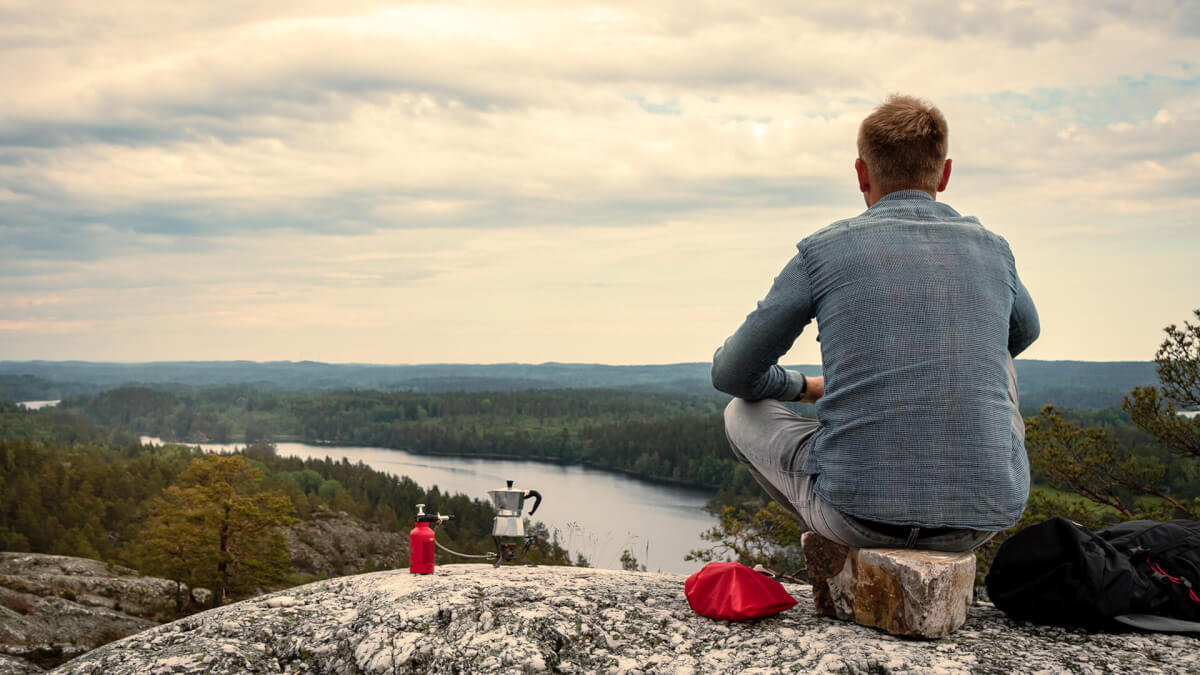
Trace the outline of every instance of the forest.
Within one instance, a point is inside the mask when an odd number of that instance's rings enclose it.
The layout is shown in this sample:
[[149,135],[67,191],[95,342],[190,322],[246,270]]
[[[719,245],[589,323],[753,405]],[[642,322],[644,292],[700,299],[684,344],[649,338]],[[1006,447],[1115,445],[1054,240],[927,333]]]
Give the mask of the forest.
[[[56,409],[28,410],[11,403],[0,404],[0,550],[80,556],[123,564],[143,572],[218,591],[214,601],[235,599],[311,580],[295,575],[282,555],[283,545],[273,528],[310,517],[320,510],[341,511],[390,531],[405,532],[412,527],[416,503],[426,504],[430,512],[455,513],[454,526],[439,533],[440,542],[457,550],[480,554],[492,549],[491,532],[494,509],[489,502],[422,488],[406,477],[395,477],[351,462],[278,457],[270,444],[254,444],[235,455],[211,455],[184,445],[144,445],[126,429],[96,426],[74,412]],[[568,554],[536,523],[529,561],[565,565]],[[220,519],[230,512],[237,514],[236,520]],[[227,542],[217,535],[232,532]]]
[[[748,472],[729,454],[723,433],[720,402],[706,397],[609,390],[529,390],[506,392],[454,392],[432,393],[356,391],[306,393],[267,391],[242,386],[167,390],[136,386],[64,399],[59,408],[79,412],[95,423],[173,440],[199,442],[296,440],[397,448],[420,454],[517,458],[585,465],[626,473],[643,479],[712,488],[721,491],[715,506],[735,506],[760,495]],[[1132,422],[1128,410],[1114,407],[1096,410],[1055,408],[1060,423],[1103,430],[1111,443],[1145,462],[1174,467],[1160,478],[1164,490],[1189,498],[1200,495],[1200,476],[1190,464],[1179,465],[1171,448]],[[1050,477],[1035,464],[1034,482],[1049,488]],[[804,414],[813,414],[810,406],[794,406]],[[1039,420],[1041,411],[1030,411],[1029,420]]]
[[646,479],[709,487],[728,486],[739,465],[725,449],[719,402],[708,398],[609,390],[531,390],[508,392],[462,392],[428,393],[355,391],[320,393],[284,393],[241,387],[226,387],[167,391],[138,386],[117,388],[97,395],[70,397],[58,406],[63,410],[78,411],[97,424],[125,428],[138,433],[174,440],[197,442],[298,440],[398,448],[425,454],[518,458],[586,465],[627,473]]
[[[480,381],[449,371],[439,385],[428,379],[423,391],[356,388],[299,390],[242,382],[193,387],[176,383],[106,385],[86,379],[55,391],[39,374],[1,375],[0,385],[47,395],[70,391],[56,408],[28,411],[9,403],[0,408],[0,446],[6,469],[0,487],[0,548],[86,555],[174,577],[229,588],[234,597],[271,584],[299,583],[265,553],[244,563],[252,582],[231,578],[225,548],[204,554],[219,564],[197,566],[166,550],[183,539],[177,523],[204,521],[220,499],[239,499],[257,519],[245,526],[268,529],[330,507],[395,531],[408,528],[416,502],[454,512],[460,519],[448,542],[466,552],[487,551],[492,513],[488,503],[424,490],[406,478],[389,476],[360,465],[277,457],[270,442],[284,440],[391,447],[422,454],[511,458],[592,466],[649,480],[713,488],[714,527],[704,535],[712,547],[691,554],[699,560],[729,557],[788,570],[800,565],[796,522],[767,501],[748,473],[729,453],[722,429],[721,396],[655,391],[643,381],[623,388],[580,388],[581,373],[612,377],[616,371],[593,371],[560,364],[551,366],[568,386],[477,391]],[[1034,490],[1020,527],[1057,514],[1097,527],[1133,518],[1196,517],[1200,512],[1200,420],[1176,412],[1200,409],[1200,310],[1196,325],[1171,326],[1151,368],[1159,383],[1133,385],[1115,405],[1024,407]],[[1058,384],[1032,376],[1034,390],[1061,392],[1065,401],[1112,401],[1114,382],[1066,361],[1054,367],[1075,374]],[[191,442],[247,442],[240,464],[207,465],[201,452],[177,445],[149,446],[137,443],[138,434]],[[570,555],[535,525],[541,560],[568,564]],[[1144,364],[1108,364],[1116,382],[1143,381]],[[512,367],[503,374],[531,381],[542,366]],[[222,493],[213,486],[224,483],[242,486]],[[994,547],[980,553],[983,570]],[[440,367],[414,373],[430,378]]]

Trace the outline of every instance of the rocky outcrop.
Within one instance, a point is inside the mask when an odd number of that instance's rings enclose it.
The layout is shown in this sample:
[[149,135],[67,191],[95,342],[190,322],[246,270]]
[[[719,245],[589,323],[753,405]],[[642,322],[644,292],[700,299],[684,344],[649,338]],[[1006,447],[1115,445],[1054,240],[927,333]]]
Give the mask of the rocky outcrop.
[[[0,552],[0,675],[41,672],[42,668],[56,666],[89,650],[209,605],[213,594],[205,588],[190,589],[168,580],[140,575],[132,569],[84,558],[24,553]],[[407,564],[407,535],[384,531],[342,512],[322,511],[314,513],[310,519],[283,529],[289,556],[297,572],[310,578],[355,573]]]
[[734,624],[702,618],[691,611],[683,594],[683,576],[560,567],[493,567],[486,565],[443,565],[435,575],[411,575],[404,569],[322,581],[199,614],[106,645],[62,666],[57,672],[83,674],[288,672],[293,673],[521,672],[738,673],[744,672],[957,673],[1075,672],[1080,673],[1179,673],[1200,671],[1200,642],[1180,635],[1100,634],[1014,623],[989,605],[974,605],[963,628],[940,640],[906,640],[816,613],[809,585],[786,585],[799,602],[795,608],[765,620]]
[[282,529],[290,559],[297,573],[311,576],[337,576],[398,567],[408,563],[408,534],[386,531],[353,517],[345,512],[322,509],[313,512],[309,518]]
[[133,570],[89,559],[26,553],[0,552],[0,655],[0,673],[38,672],[43,667],[56,665],[98,646],[154,626],[175,616],[176,584],[167,580],[139,575]]
[[0,654],[0,673],[7,675],[30,675],[38,673],[45,673],[43,669],[26,660],[4,654]]
[[176,612],[175,597],[178,588],[175,582],[155,577],[144,576],[132,569],[86,558],[26,553],[0,552],[0,584],[9,589],[39,596],[58,596],[87,606],[102,607],[149,619],[161,619],[174,616]]

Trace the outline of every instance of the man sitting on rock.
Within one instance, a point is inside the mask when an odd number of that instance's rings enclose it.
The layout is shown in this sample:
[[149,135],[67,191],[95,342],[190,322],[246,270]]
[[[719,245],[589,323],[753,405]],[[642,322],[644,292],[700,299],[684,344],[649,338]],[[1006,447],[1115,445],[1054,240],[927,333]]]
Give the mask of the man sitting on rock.
[[[947,187],[951,172],[947,123],[939,109],[912,97],[892,96],[862,122],[858,136],[857,179],[868,208],[860,215],[834,223],[805,238],[756,309],[714,355],[713,386],[735,397],[725,410],[725,429],[734,452],[771,496],[799,518],[804,527],[850,548],[896,547],[968,552],[1018,521],[1029,493],[1029,474],[1013,359],[1038,337],[1039,325],[1034,303],[1018,277],[1008,242],[934,197]],[[779,366],[778,361],[814,317],[819,331],[824,376],[811,378]],[[782,401],[816,402],[817,420],[797,416]]]

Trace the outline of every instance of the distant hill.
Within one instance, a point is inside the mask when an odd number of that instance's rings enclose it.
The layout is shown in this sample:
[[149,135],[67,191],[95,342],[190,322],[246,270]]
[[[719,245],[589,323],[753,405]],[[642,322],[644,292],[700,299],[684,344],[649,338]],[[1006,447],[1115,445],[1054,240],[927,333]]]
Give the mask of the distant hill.
[[0,401],[35,401],[57,400],[73,395],[97,393],[111,387],[95,384],[55,381],[23,372],[19,374],[12,374],[4,370],[0,370]]
[[[69,382],[106,389],[126,384],[164,385],[177,384],[193,386],[254,385],[283,390],[312,391],[351,389],[431,391],[509,391],[530,389],[583,388],[606,388],[713,394],[709,381],[709,363],[636,366],[552,363],[536,364],[444,364],[410,365],[332,364],[312,362],[186,362],[108,363],[73,361],[0,361],[0,376],[28,376],[45,381],[43,388],[59,383]],[[820,367],[804,367],[806,372],[819,373]]]
[[[107,363],[76,361],[0,361],[0,400],[35,400],[110,389],[125,384],[204,386],[247,385],[291,391],[322,391],[352,389],[433,392],[456,391],[507,391],[568,388],[609,388],[661,393],[678,393],[725,398],[711,388],[708,363],[621,366],[598,364],[546,363],[387,365],[357,364],[330,364],[307,361],[255,362],[246,361],[200,362]],[[1065,408],[1101,408],[1119,405],[1123,396],[1134,387],[1157,383],[1153,362],[1016,361],[1022,396],[1022,408],[1035,409],[1050,402]],[[819,374],[822,369],[814,364],[793,366],[808,374]]]
[[1062,408],[1093,409],[1120,405],[1123,398],[1136,386],[1158,385],[1155,363],[1151,362],[1098,362],[1017,360],[1016,365],[1023,409],[1040,408],[1049,403]]

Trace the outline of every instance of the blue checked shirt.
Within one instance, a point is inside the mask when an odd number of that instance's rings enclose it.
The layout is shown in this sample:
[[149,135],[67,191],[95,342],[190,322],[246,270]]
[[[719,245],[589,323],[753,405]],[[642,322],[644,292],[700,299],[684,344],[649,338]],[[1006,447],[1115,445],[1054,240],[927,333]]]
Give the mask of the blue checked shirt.
[[811,439],[802,472],[815,475],[816,495],[845,514],[875,521],[909,525],[997,530],[1010,527],[1019,519],[1029,493],[1029,467],[1022,436],[1014,431],[1006,361],[1028,347],[1039,335],[1038,317],[1030,295],[1019,280],[1007,241],[920,190],[889,193],[861,215],[831,224],[802,240],[764,299],[714,356],[712,375],[716,389],[747,400],[799,398],[802,377],[777,365],[810,321],[816,318],[826,392],[816,405],[820,428]]

